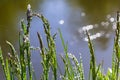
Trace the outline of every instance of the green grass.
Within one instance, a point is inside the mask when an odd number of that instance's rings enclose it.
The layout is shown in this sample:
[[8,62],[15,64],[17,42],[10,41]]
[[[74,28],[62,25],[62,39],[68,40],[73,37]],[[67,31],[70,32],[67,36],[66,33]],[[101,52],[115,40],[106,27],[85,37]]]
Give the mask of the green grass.
[[[61,80],[86,80],[84,76],[84,71],[81,54],[78,55],[80,56],[79,60],[72,54],[68,53],[67,43],[66,45],[65,43],[61,33],[60,29],[58,29],[59,35],[61,39],[62,44],[64,49],[64,56],[60,56],[64,64],[63,66],[64,71],[63,73],[59,73],[59,67],[60,67],[57,59],[57,55],[55,42],[55,38],[56,34],[53,35],[51,34],[50,25],[47,19],[41,14],[35,13],[30,9],[30,4],[27,11],[27,23],[25,23],[23,19],[21,22],[21,26],[22,30],[19,33],[19,51],[17,52],[12,44],[8,41],[5,42],[9,45],[9,46],[11,50],[10,54],[9,52],[7,58],[4,59],[3,56],[4,52],[3,54],[0,46],[0,62],[4,72],[5,80],[36,80],[35,73],[32,65],[31,56],[32,52],[31,54],[30,36],[30,30],[29,30],[31,26],[32,17],[38,17],[43,24],[44,32],[46,38],[47,46],[46,48],[42,39],[42,35],[36,31],[38,38],[35,38],[39,40],[40,55],[42,59],[41,58],[42,71],[43,71],[41,75],[40,74],[41,78],[39,80],[51,80],[51,79],[49,79],[50,73],[50,69],[52,73],[52,79],[53,80],[59,80],[57,79],[61,78]],[[90,32],[86,31],[86,34],[88,38],[88,47],[90,51],[90,64],[88,80],[120,80],[120,70],[119,66],[120,58],[120,43],[119,45],[120,37],[120,31],[119,12],[117,12],[117,18],[115,34],[113,50],[112,62],[112,66],[111,70],[110,67],[105,75],[103,72],[102,69],[102,64],[96,65],[96,61],[95,57],[94,48],[91,40],[90,39],[89,33]]]

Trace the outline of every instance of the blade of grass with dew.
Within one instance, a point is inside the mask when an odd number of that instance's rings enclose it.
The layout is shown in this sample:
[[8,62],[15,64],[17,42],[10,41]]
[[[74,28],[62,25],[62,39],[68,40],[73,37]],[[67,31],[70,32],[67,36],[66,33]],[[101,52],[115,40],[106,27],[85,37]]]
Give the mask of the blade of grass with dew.
[[116,79],[116,73],[115,75],[116,71],[116,62],[117,64],[116,56],[115,43],[116,42],[114,37],[114,44],[112,57],[112,75],[111,79],[114,80]]
[[79,67],[77,64],[80,75],[81,80],[85,80],[84,74],[84,70],[83,65],[81,54],[80,55],[80,62]]
[[63,80],[67,80],[70,79],[71,80],[70,72],[69,71],[69,67],[64,57],[62,55],[61,58],[63,60],[64,66],[65,70],[64,68],[65,72],[64,70],[64,75],[61,75],[61,77]]
[[103,80],[101,79],[107,80],[105,79],[104,79],[106,75],[106,77],[108,76],[103,73],[104,70],[103,69],[103,61],[95,68],[97,69],[96,72],[96,80]]
[[[9,68],[11,79],[12,80],[14,80],[15,74],[15,70],[13,69],[15,69],[14,65],[15,61],[14,63],[14,58],[13,57],[9,52],[8,55]],[[18,79],[20,79],[19,77]],[[17,74],[16,73],[16,75],[17,75]],[[20,77],[21,77],[21,76],[20,75]],[[14,68],[13,68],[13,67],[14,67]]]
[[9,52],[8,56],[9,54],[9,60],[11,63],[11,72],[13,75],[13,80],[15,75],[16,76],[19,78],[20,78],[21,70],[20,61],[17,53],[15,49],[11,43],[7,41],[5,42],[10,46],[11,50],[11,55]]
[[[11,77],[10,70],[9,66],[8,59],[6,59],[6,70],[7,74],[6,72],[7,76],[7,80],[14,80],[14,77]],[[13,74],[12,76],[14,76]]]
[[0,48],[0,62],[2,65],[3,70],[5,75],[6,80],[7,78],[7,72],[5,62],[3,58],[1,47]]
[[89,59],[91,59],[90,62],[90,71],[93,71],[91,72],[92,78],[92,80],[96,80],[97,73],[96,72],[96,65],[95,60],[96,62],[95,57],[95,56],[92,43],[90,39],[90,36],[88,32],[86,30],[86,32],[88,39],[88,44],[90,51],[91,58]]
[[[67,50],[67,45],[65,45],[63,37],[62,37],[62,34],[61,32],[60,29],[58,29],[64,50],[64,53],[65,53],[65,60],[68,63],[68,66],[69,66],[69,70],[67,71],[68,72],[68,74],[70,73],[70,75],[69,75],[70,79],[74,79],[74,72],[72,67],[72,65],[68,56],[68,50]],[[67,70],[67,69],[66,70]]]
[[[32,73],[32,69],[31,64],[32,66],[31,57],[30,44],[29,31],[31,26],[32,16],[33,18],[32,13],[33,15],[32,11],[31,6],[32,5],[28,4],[27,9],[27,15],[26,13],[27,19],[27,25],[25,29],[24,28],[22,29],[27,31],[26,32],[26,34],[24,34],[25,38],[24,45],[25,43],[25,49],[24,50],[26,51],[27,57],[27,63],[29,76],[29,79],[32,80],[33,74]],[[28,29],[26,29],[26,28],[27,28]]]
[[42,79],[44,80],[48,80],[48,70],[50,69],[46,69],[50,67],[45,65],[49,63],[46,63],[46,56],[45,51],[43,45],[44,47],[42,39],[39,33],[37,31],[37,34],[40,46],[41,52],[40,53],[42,54],[40,54],[42,57],[43,62],[42,60],[43,71],[43,75]]
[[[54,80],[57,80],[57,65],[56,52],[56,48],[54,40],[50,32],[50,26],[48,20],[41,14],[33,13],[33,15],[38,17],[42,20],[45,34],[46,34],[46,38],[48,46],[46,57],[46,67],[50,67],[48,66],[51,65],[52,71],[54,76]],[[49,70],[48,68],[47,70]],[[40,42],[40,41],[39,40],[39,42]],[[49,63],[49,64],[48,65],[48,63]]]
[[[21,21],[22,31],[19,32],[19,43],[20,53],[20,57],[21,71],[21,76],[22,80],[26,80],[27,78],[26,65],[27,65],[26,62],[25,55],[26,55],[25,51],[24,47],[25,48],[24,38],[24,34],[27,34],[27,31],[24,31],[25,30],[27,29],[26,26],[23,20]],[[23,30],[24,32],[22,33]],[[25,27],[26,29],[24,29]]]
[[120,24],[119,20],[120,14],[119,16],[120,13],[118,11],[117,13],[117,24],[116,22],[117,25],[116,26],[117,28],[115,32],[116,32],[115,40],[114,44],[115,44],[114,48],[116,56],[116,63],[114,64],[116,64],[114,68],[115,70],[115,72],[113,74],[115,73],[116,80],[119,80],[119,70],[120,56],[120,47],[119,42],[120,38],[119,40],[120,36],[120,26],[119,22]]
[[53,73],[54,77],[54,80],[57,80],[57,65],[56,54],[56,50],[55,43],[52,36],[50,32],[50,26],[48,21],[46,21],[48,20],[44,18],[44,16],[41,17],[41,18],[43,22],[45,34],[46,34],[46,37],[49,50],[48,56],[50,57],[51,62],[50,62]]
[[82,61],[81,58],[81,54],[80,57],[80,64],[77,59],[74,55],[70,53],[69,56],[72,60],[74,64],[73,63],[74,72],[74,76],[75,74],[74,79],[77,80],[84,80],[84,74]]

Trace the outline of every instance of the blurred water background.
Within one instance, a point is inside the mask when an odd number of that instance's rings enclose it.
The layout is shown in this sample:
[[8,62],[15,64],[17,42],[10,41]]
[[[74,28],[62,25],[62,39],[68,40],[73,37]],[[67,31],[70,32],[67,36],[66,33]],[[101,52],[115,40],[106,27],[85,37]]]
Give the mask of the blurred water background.
[[[87,41],[86,35],[85,35],[84,31],[87,30],[90,32],[90,37],[93,42],[94,42],[94,46],[96,59],[98,64],[103,61],[103,66],[106,73],[108,67],[111,67],[113,43],[114,39],[114,33],[116,17],[116,12],[120,10],[119,0],[89,0],[39,0],[28,0],[30,1],[24,0],[17,1],[13,0],[1,0],[0,3],[0,44],[3,50],[4,55],[7,54],[10,50],[8,49],[8,45],[6,44],[6,40],[10,41],[17,49],[18,45],[18,35],[20,28],[20,20],[24,18],[26,19],[26,7],[29,2],[32,6],[32,10],[36,12],[44,14],[44,15],[49,21],[51,25],[51,29],[52,33],[54,33],[58,32],[58,28],[62,29],[61,30],[66,43],[68,44],[68,48],[69,52],[73,54],[79,59],[79,53],[83,54],[82,55],[83,63],[85,71],[85,75],[86,77],[88,76],[89,64],[90,56]],[[31,40],[31,44],[34,48],[39,46],[36,32],[40,32],[43,37],[43,40],[45,40],[42,26],[43,26],[41,22],[37,18],[33,18],[30,31],[31,32],[30,36]],[[39,61],[40,61],[39,51],[31,51],[35,54],[32,54],[32,59],[36,73],[39,76],[42,71],[41,68],[42,68]],[[58,56],[59,57],[59,55],[64,55],[63,50],[63,46],[62,48],[60,37],[59,39],[59,34],[57,34],[56,41],[57,50]],[[0,77],[2,80],[3,76],[2,69],[0,69]],[[61,60],[59,59],[59,64],[63,64]]]

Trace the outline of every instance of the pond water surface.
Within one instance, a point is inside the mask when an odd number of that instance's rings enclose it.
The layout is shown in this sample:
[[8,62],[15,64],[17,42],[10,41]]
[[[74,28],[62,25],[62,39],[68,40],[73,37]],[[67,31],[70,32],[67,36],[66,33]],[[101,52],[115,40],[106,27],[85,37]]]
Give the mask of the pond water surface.
[[[114,35],[116,12],[120,10],[119,0],[99,0],[101,1],[95,0],[90,0],[92,1],[84,0],[38,0],[32,1],[27,2],[23,0],[19,1],[15,1],[13,0],[9,1],[5,0],[1,0],[0,5],[0,44],[2,48],[4,53],[10,52],[9,51],[8,47],[5,42],[7,40],[14,44],[17,48],[18,46],[18,33],[20,29],[20,19],[25,18],[26,6],[28,3],[32,3],[31,4],[33,11],[41,13],[48,19],[51,25],[51,29],[52,33],[54,33],[58,32],[58,28],[60,28],[62,32],[63,36],[65,40],[68,44],[68,47],[69,53],[73,53],[79,60],[79,54],[80,52],[82,56],[86,79],[88,75],[89,65],[90,56],[88,47],[87,43],[87,39],[85,34],[84,31],[87,30],[90,32],[90,37],[94,44],[95,52],[96,59],[98,64],[103,61],[103,66],[106,73],[108,67],[111,67],[113,43]],[[31,36],[31,45],[35,47],[38,47],[39,45],[36,33],[39,32],[44,36],[44,35],[43,31],[42,24],[37,18],[33,18],[30,31],[31,31],[30,38]],[[36,73],[39,77],[40,72],[42,72],[42,70],[39,71],[38,69],[41,69],[39,53],[39,51],[32,51],[36,54],[32,54],[32,58],[34,65]],[[63,55],[63,48],[61,44],[61,41],[58,34],[56,39],[57,53]],[[2,78],[3,75],[1,69],[0,77]],[[64,64],[61,62],[60,60],[60,64]],[[43,40],[45,40],[45,39],[43,36]]]

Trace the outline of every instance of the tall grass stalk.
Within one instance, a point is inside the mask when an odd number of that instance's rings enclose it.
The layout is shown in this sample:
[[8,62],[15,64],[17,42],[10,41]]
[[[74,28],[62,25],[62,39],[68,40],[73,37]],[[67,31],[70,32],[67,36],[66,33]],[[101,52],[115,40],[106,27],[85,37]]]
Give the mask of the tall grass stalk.
[[3,60],[3,55],[1,54],[3,54],[0,46],[0,61],[2,65],[3,70],[5,75],[6,80],[7,78],[7,72],[4,59]]
[[44,31],[46,35],[47,45],[48,43],[48,49],[47,47],[45,52],[43,45],[43,42],[39,33],[37,33],[38,37],[40,43],[41,53],[43,60],[42,64],[43,66],[43,73],[44,77],[43,78],[44,80],[48,80],[49,69],[51,68],[53,73],[54,78],[52,79],[57,80],[57,65],[56,52],[56,48],[54,38],[54,34],[52,37],[50,30],[50,25],[48,21],[42,14],[34,13],[33,12],[33,16],[36,16],[42,20],[44,28]]
[[65,73],[64,77],[68,76],[68,79],[70,80],[74,79],[74,75],[73,68],[68,55],[68,50],[67,46],[64,42],[64,40],[62,36],[62,34],[60,30],[61,29],[58,29],[62,43],[64,50],[65,55],[65,59],[63,58],[62,58],[65,65]]
[[64,49],[65,57],[61,56],[62,61],[63,59],[65,71],[63,76],[62,74],[62,79],[65,80],[84,80],[85,79],[84,76],[83,63],[82,65],[81,55],[80,58],[80,62],[78,62],[77,58],[73,55],[70,53],[68,53],[68,49],[66,44],[64,42],[64,38],[63,40],[62,34],[60,30],[61,29],[58,29],[62,43]]
[[115,54],[115,58],[113,55],[114,58],[113,59],[114,63],[113,61],[113,67],[112,67],[114,71],[115,75],[113,74],[113,78],[115,76],[116,78],[114,79],[119,80],[119,70],[120,56],[120,43],[119,45],[120,41],[119,43],[120,39],[120,21],[119,23],[120,18],[119,20],[120,14],[119,16],[120,13],[118,11],[117,14],[117,20],[116,25],[117,23],[115,33],[116,34],[114,44],[114,53],[112,54]]
[[[89,33],[86,31],[86,33],[88,37],[88,44],[90,51],[90,57],[91,55],[90,60],[91,58],[90,63],[90,73],[92,77],[92,80],[96,80],[97,73],[96,72],[96,61],[95,63],[96,59],[95,61],[95,56],[93,47],[92,42],[91,42]],[[90,79],[91,79],[91,78],[90,77]]]

